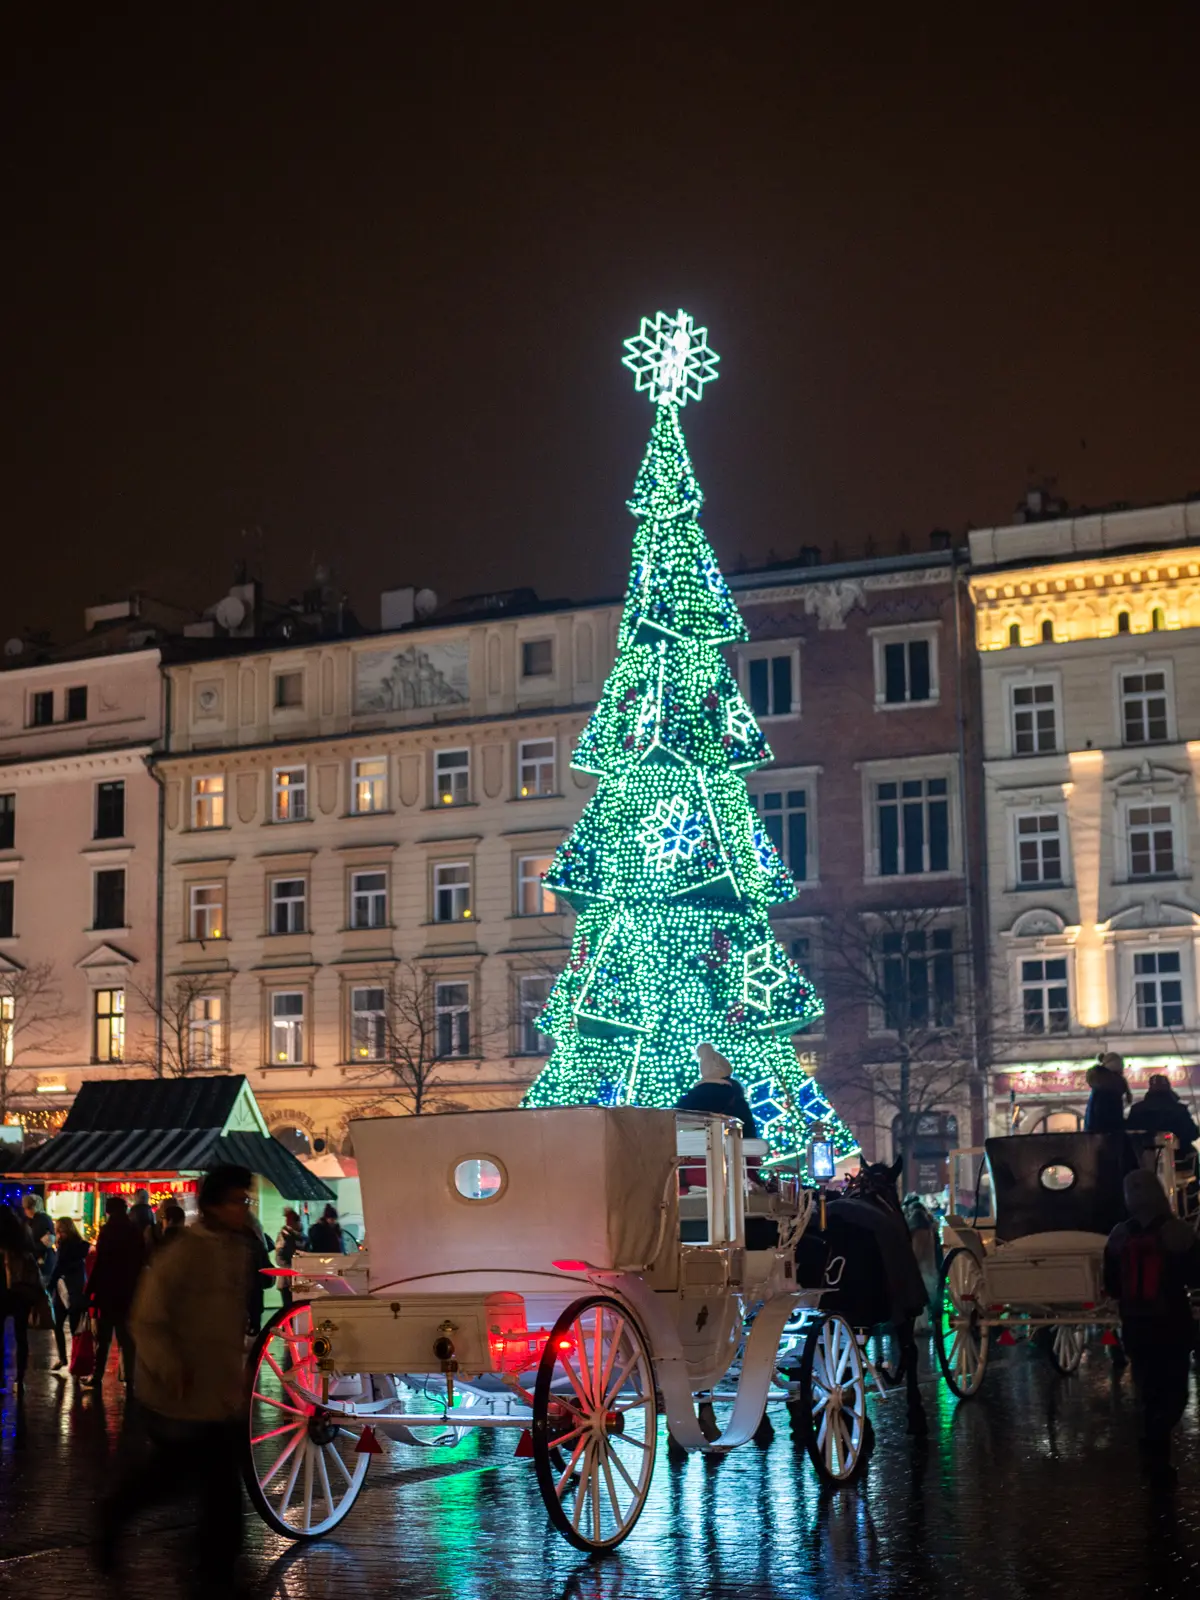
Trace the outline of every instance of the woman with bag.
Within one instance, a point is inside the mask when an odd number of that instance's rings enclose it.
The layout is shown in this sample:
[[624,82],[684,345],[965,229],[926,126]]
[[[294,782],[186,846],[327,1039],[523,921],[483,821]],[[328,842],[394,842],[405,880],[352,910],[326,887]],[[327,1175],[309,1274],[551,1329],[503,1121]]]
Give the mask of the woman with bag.
[[[86,1305],[86,1263],[89,1249],[72,1218],[61,1216],[54,1221],[57,1259],[47,1284],[52,1299],[53,1321],[58,1360],[54,1369],[56,1377],[64,1378],[76,1368],[74,1347],[80,1320]],[[72,1368],[68,1368],[64,1325],[69,1325],[72,1338]]]
[[13,1319],[16,1356],[15,1390],[19,1393],[23,1390],[28,1360],[28,1331],[31,1313],[45,1300],[32,1240],[22,1220],[8,1206],[0,1206],[0,1260],[3,1264],[3,1278],[0,1282],[0,1346],[6,1319]]

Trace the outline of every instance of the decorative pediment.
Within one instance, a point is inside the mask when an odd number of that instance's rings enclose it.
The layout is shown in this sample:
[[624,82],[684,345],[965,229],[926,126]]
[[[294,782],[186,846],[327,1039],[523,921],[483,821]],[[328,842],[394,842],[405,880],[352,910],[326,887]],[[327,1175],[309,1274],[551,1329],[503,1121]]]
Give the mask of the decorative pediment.
[[1145,758],[1136,766],[1127,768],[1113,777],[1111,786],[1121,795],[1126,796],[1146,793],[1177,792],[1182,789],[1190,775],[1188,771],[1181,771]]
[[137,958],[105,942],[98,945],[76,964],[80,970],[119,967],[130,968],[137,964]]
[[1015,920],[1008,932],[1009,937],[1026,938],[1061,936],[1066,930],[1065,920],[1050,908],[1032,908],[1021,913]]
[[1120,931],[1172,927],[1200,927],[1200,915],[1185,907],[1171,902],[1160,901],[1152,896],[1140,903],[1127,908],[1115,914],[1106,925],[1105,931]]

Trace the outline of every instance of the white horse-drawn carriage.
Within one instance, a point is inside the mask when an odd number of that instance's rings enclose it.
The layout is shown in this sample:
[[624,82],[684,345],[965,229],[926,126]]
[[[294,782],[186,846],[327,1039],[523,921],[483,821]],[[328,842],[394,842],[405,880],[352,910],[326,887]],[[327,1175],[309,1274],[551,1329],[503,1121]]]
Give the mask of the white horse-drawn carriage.
[[943,1224],[944,1257],[934,1319],[935,1342],[943,1375],[953,1394],[966,1400],[980,1392],[993,1335],[1002,1345],[1037,1337],[1058,1373],[1068,1376],[1079,1368],[1090,1329],[1102,1330],[1108,1343],[1116,1343],[1117,1309],[1103,1291],[1103,1257],[1108,1233],[1125,1215],[1122,1180],[1133,1159],[1156,1172],[1174,1211],[1180,1206],[1172,1136],[1071,1133],[1047,1133],[989,1139],[984,1146],[995,1210],[994,1225],[984,1228],[955,1215]]
[[[660,1412],[676,1442],[689,1450],[723,1451],[753,1438],[774,1385],[784,1383],[818,1471],[833,1483],[853,1478],[868,1453],[865,1357],[854,1329],[819,1308],[820,1292],[797,1288],[793,1253],[814,1201],[797,1180],[750,1190],[740,1125],[727,1119],[647,1109],[585,1107],[367,1120],[354,1124],[369,1251],[351,1258],[299,1258],[298,1299],[265,1326],[252,1352],[253,1388],[247,1486],[259,1513],[276,1532],[301,1540],[327,1533],[349,1513],[382,1437],[403,1444],[454,1443],[470,1428],[514,1430],[520,1454],[531,1454],[549,1519],[573,1544],[588,1550],[612,1549],[633,1529],[651,1485]],[[781,1332],[799,1310],[807,1313],[799,1381],[788,1385],[776,1368]],[[731,1412],[719,1434],[697,1408],[741,1357]],[[746,1248],[747,1205],[765,1246]],[[681,1234],[681,1168],[688,1173]]]

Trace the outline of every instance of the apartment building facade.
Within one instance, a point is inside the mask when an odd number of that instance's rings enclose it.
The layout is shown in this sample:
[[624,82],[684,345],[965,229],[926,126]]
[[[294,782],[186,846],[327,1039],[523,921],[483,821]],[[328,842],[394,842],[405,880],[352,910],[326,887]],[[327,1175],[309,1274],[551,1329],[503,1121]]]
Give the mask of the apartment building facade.
[[1194,879],[1200,848],[1196,769],[1200,756],[1200,504],[1191,503],[980,530],[971,534],[971,580],[982,682],[990,961],[994,1020],[991,1130],[1079,1127],[1087,1093],[1084,1074],[1100,1049],[1122,1053],[1136,1092],[1152,1070],[1166,1072],[1186,1091],[1200,1040],[1200,899]]

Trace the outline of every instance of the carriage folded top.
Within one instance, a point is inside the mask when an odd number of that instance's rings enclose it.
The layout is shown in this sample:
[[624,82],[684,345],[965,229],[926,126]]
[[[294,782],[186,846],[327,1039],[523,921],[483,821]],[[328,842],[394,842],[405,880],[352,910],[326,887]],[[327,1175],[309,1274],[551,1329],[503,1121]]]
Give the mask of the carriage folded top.
[[595,1106],[439,1114],[435,1116],[362,1119],[351,1124],[362,1189],[372,1293],[445,1275],[556,1274],[555,1261],[580,1261],[601,1269],[639,1270],[654,1288],[674,1288],[678,1269],[678,1208],[676,1187],[676,1115],[670,1110]]

